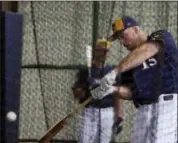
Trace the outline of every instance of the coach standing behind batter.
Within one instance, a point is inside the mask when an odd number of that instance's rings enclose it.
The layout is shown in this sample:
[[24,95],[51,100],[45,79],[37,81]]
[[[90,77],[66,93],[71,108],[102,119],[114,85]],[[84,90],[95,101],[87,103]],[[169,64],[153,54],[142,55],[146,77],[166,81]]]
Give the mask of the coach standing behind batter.
[[[178,57],[176,45],[173,38],[171,34],[165,30],[161,30],[154,32],[148,36],[138,25],[136,21],[132,18],[127,16],[123,16],[115,21],[113,25],[113,34],[114,38],[119,40],[120,44],[127,48],[130,52],[119,64],[118,66],[103,78],[102,78],[100,86],[90,91],[94,98],[101,99],[109,93],[115,92],[119,94],[119,98],[129,100],[133,100],[135,105],[138,109],[136,116],[136,119],[131,136],[130,143],[177,143],[177,109],[178,77],[178,66],[177,59]],[[121,85],[117,87],[112,86],[115,82],[116,77],[120,78],[121,73],[127,72],[126,71],[130,72],[130,76],[133,78],[133,82],[131,83],[130,87]]]
[[[92,102],[88,104],[82,113],[82,117],[77,127],[79,136],[79,142],[82,143],[110,143],[113,132],[117,135],[122,129],[122,120],[123,122],[122,115],[122,107],[121,100],[118,100],[116,105],[113,94],[108,94],[108,96],[100,100],[101,99],[96,99],[92,101]],[[106,57],[108,51],[107,47],[102,47],[98,40],[95,48],[94,49],[94,53],[93,62],[91,70],[91,77],[88,76],[88,68],[80,70],[78,74],[77,75],[77,80],[72,88],[74,96],[78,99],[80,103],[86,100],[90,95],[89,91],[89,87],[95,88],[96,87],[100,84],[100,79],[105,75],[110,72],[113,68],[113,66],[108,65],[104,65]],[[117,111],[114,111],[114,105],[118,106]]]

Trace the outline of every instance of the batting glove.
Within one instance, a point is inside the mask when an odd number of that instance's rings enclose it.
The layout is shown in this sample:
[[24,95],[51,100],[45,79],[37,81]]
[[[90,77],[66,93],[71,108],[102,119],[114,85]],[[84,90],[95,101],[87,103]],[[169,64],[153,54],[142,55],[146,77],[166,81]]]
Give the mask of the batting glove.
[[91,91],[91,95],[92,95],[94,99],[101,99],[107,95],[110,95],[108,94],[112,93],[117,90],[117,88],[113,86],[112,85],[117,81],[115,81],[117,74],[118,73],[114,70],[108,74],[101,79],[100,86],[92,90]]
[[101,85],[98,87],[90,91],[91,94],[94,99],[101,99],[110,94],[116,91],[117,91],[117,87],[112,86],[108,85],[102,85],[104,84]]
[[123,119],[120,117],[118,117],[115,121],[113,125],[113,133],[116,135],[120,133],[123,129]]
[[101,84],[105,84],[112,85],[116,83],[116,78],[118,73],[114,70],[113,70],[101,79]]

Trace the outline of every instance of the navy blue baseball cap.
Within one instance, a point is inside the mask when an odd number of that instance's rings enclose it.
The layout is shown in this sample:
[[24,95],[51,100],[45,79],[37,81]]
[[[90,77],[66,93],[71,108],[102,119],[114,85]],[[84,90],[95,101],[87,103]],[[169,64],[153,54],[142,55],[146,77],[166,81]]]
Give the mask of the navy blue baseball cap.
[[138,26],[138,25],[137,21],[133,18],[129,16],[123,16],[121,17],[116,19],[112,25],[113,35],[114,36],[116,36],[120,33],[126,29],[130,27],[137,26]]

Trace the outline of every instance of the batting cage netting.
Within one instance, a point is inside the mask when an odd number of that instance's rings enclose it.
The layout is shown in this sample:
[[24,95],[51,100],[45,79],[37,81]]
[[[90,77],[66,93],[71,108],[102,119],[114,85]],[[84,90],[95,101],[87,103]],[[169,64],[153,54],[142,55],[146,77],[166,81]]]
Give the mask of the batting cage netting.
[[[86,45],[91,45],[96,38],[109,36],[112,32],[112,24],[113,20],[122,15],[128,15],[133,17],[140,23],[141,27],[149,33],[161,29],[166,29],[172,33],[176,43],[178,37],[177,20],[178,2],[136,2],[118,1],[106,2],[78,1],[74,2],[64,1],[53,1],[39,2],[35,1],[31,2],[23,1],[19,3],[19,12],[23,14],[24,18],[24,24],[22,62],[21,95],[20,110],[19,139],[24,142],[26,141],[31,142],[34,140],[38,140],[49,128],[73,110],[78,104],[78,102],[74,100],[71,89],[75,79],[75,75],[79,68],[86,65],[85,48]],[[129,140],[131,130],[135,117],[135,112],[136,110],[132,102],[128,101],[124,101],[124,129],[114,140],[118,142],[128,142]],[[68,140],[78,140],[76,130],[77,126],[76,126],[80,118],[80,113],[71,121],[70,125],[66,125],[62,131],[54,137],[54,139],[67,141]],[[112,45],[111,51],[108,56],[106,63],[116,65],[128,53],[118,42],[114,42]]]

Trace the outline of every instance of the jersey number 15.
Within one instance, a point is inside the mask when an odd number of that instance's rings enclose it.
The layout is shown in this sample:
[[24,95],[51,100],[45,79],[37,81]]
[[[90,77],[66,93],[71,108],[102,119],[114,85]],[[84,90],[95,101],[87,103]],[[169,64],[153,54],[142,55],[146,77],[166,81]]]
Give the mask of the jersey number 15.
[[151,58],[147,60],[148,61],[143,62],[143,70],[144,70],[156,65],[157,64],[157,60],[155,58]]

